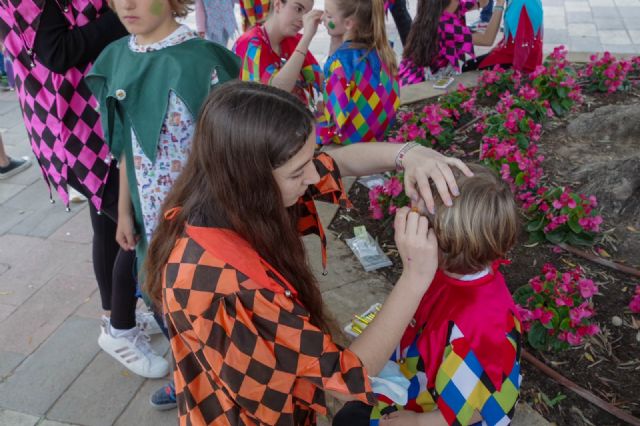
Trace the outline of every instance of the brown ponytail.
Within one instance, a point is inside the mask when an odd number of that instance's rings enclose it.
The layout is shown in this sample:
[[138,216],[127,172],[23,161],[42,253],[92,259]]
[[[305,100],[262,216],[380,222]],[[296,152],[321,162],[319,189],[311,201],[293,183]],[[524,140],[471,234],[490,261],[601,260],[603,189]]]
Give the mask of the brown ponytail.
[[396,55],[389,43],[386,32],[385,19],[384,0],[336,0],[336,6],[344,18],[350,17],[354,19],[356,24],[352,34],[351,34],[354,47],[360,47],[371,50],[375,49],[382,61],[389,70],[392,75],[397,75],[397,66]]
[[437,56],[439,43],[438,36],[438,29],[441,16],[449,5],[451,0],[422,0],[418,2],[417,13],[410,30],[403,52],[403,58],[409,58],[417,67],[429,67]]

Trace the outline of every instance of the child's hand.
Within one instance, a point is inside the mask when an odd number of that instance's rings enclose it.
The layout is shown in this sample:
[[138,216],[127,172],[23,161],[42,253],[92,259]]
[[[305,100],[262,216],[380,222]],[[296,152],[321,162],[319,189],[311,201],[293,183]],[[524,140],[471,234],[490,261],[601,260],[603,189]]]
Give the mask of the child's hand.
[[126,251],[134,250],[137,243],[139,239],[139,236],[135,234],[135,229],[133,217],[129,214],[119,214],[117,225],[116,234],[116,240],[123,250],[128,250]]
[[394,224],[395,232],[395,239],[398,250],[403,263],[403,275],[407,274],[411,280],[419,283],[426,287],[419,289],[423,292],[426,291],[434,276],[437,268],[438,254],[437,243],[435,235],[432,229],[429,229],[428,219],[407,207],[403,207],[397,211]]
[[303,16],[303,29],[304,37],[312,38],[316,33],[319,25],[322,19],[323,12],[320,10],[314,10],[316,9],[310,11]]

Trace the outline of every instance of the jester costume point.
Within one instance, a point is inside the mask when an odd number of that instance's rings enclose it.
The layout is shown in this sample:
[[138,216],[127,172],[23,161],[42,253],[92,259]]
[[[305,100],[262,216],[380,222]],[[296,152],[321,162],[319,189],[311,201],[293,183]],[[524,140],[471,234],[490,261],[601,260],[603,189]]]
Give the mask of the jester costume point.
[[543,12],[541,0],[510,0],[507,5],[504,18],[504,39],[488,55],[480,64],[481,69],[496,65],[512,65],[514,69],[526,72],[531,72],[542,63],[543,49]]

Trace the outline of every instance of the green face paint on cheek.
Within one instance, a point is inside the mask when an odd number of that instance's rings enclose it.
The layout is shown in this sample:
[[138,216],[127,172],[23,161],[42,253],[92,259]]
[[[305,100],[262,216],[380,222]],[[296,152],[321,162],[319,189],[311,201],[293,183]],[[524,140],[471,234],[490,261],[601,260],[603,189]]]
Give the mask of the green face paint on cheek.
[[329,21],[327,25],[329,29],[333,30],[334,28],[335,30],[335,25],[333,21]]
[[153,1],[150,7],[150,11],[153,15],[157,16],[161,15],[164,9],[164,2],[161,0],[153,0]]

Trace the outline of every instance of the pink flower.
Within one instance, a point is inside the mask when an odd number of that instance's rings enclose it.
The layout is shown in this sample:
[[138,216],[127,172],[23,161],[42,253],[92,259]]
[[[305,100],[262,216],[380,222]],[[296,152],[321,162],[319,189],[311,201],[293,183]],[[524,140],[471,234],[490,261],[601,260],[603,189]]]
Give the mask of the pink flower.
[[369,208],[372,214],[372,217],[377,220],[380,220],[384,218],[384,213],[380,205],[377,205],[371,204]]
[[531,311],[525,308],[518,304],[515,304],[518,317],[524,322],[527,322],[531,320]]
[[531,80],[533,80],[539,76],[542,75],[546,72],[546,67],[545,67],[542,65],[538,65],[533,72],[529,76]]
[[567,335],[567,341],[570,345],[575,346],[577,346],[581,344],[582,342],[582,337],[581,337],[574,333],[570,332],[568,332]]
[[579,327],[577,330],[577,335],[581,337],[588,335],[594,335],[600,332],[600,327],[596,324],[590,324],[588,325]]
[[632,298],[629,304],[629,309],[634,313],[640,313],[640,285],[637,285],[635,290],[635,294]]
[[592,280],[588,279],[580,279],[578,282],[578,288],[580,293],[583,298],[589,298],[598,293],[598,287]]
[[583,318],[590,318],[593,314],[593,310],[589,306],[587,301],[578,306],[574,308],[569,310],[569,316],[571,320],[574,325],[579,325]]
[[538,275],[529,281],[529,283],[536,294],[541,292],[543,288],[543,284],[541,279]]
[[403,190],[403,186],[399,179],[395,175],[385,182],[384,187],[384,192],[392,197],[396,197],[401,194]]
[[542,325],[546,325],[550,323],[552,321],[553,317],[553,315],[551,311],[544,310],[541,315],[540,317],[540,321]]
[[566,306],[571,307],[575,304],[572,298],[567,296],[560,296],[555,299],[556,306]]

